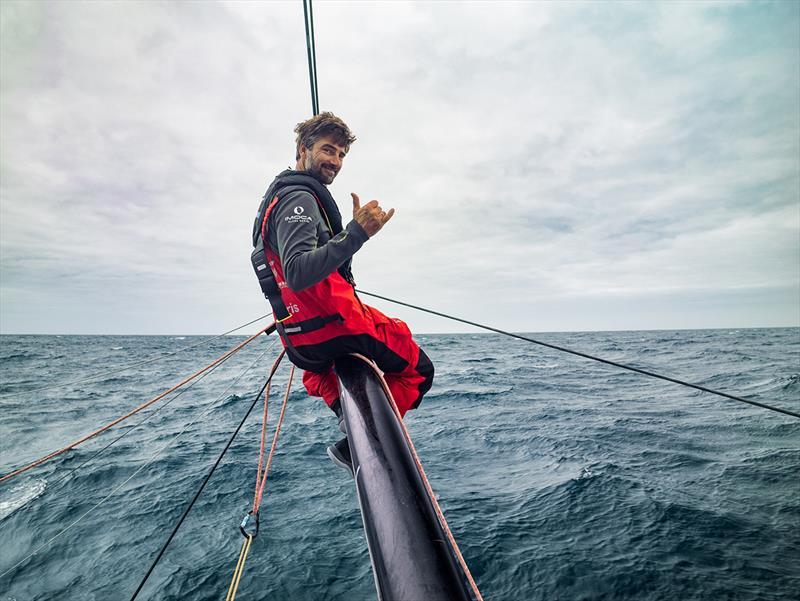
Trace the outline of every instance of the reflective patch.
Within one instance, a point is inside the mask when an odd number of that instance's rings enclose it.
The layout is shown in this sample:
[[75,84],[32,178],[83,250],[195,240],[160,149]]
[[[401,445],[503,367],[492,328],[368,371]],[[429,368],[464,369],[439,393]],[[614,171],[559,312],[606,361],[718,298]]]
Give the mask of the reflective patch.
[[288,216],[284,218],[284,221],[290,223],[310,223],[314,220],[311,216],[299,215],[294,215],[292,216]]

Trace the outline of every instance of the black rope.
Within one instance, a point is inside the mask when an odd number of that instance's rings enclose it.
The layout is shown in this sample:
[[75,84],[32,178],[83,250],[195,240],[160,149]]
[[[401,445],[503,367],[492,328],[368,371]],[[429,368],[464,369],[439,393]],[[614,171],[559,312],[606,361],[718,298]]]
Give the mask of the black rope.
[[201,485],[179,519],[178,522],[162,547],[139,585],[131,597],[131,601],[134,601],[164,554],[167,548],[172,541],[184,521],[207,484],[221,461],[236,437],[269,383],[273,377],[279,362],[276,362],[271,371],[265,383],[256,395],[247,411],[203,481]]
[[320,106],[318,88],[318,81],[316,61],[315,33],[314,24],[312,0],[308,0],[308,5],[311,39],[311,45],[313,57],[313,68],[314,88],[315,110],[314,114],[317,115],[320,111]]
[[688,382],[598,357],[589,354],[559,346],[471,321],[445,314],[440,312],[393,299],[380,295],[357,289],[358,293],[363,294],[439,316],[505,335],[556,350],[596,361],[652,377],[678,384],[709,393],[788,415],[793,417],[800,418],[800,414],[789,410],[776,407]]
[[318,90],[317,83],[316,60],[313,23],[313,10],[311,4],[311,0],[303,0],[308,61],[310,89],[311,87],[312,111],[315,116],[319,114]]

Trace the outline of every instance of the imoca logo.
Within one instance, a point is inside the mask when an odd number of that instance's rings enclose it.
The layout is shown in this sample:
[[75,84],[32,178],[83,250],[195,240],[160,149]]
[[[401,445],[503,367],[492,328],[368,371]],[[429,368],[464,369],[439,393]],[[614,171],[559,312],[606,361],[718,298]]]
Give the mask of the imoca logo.
[[298,206],[294,208],[294,213],[297,215],[299,215],[303,213],[304,211],[303,207],[299,206]]

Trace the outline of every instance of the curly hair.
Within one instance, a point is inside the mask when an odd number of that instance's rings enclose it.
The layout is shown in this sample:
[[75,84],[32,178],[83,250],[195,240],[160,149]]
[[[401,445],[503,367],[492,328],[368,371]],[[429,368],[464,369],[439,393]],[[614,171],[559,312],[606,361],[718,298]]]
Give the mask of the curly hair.
[[300,158],[300,147],[304,146],[310,149],[319,138],[326,136],[332,136],[336,142],[348,151],[352,143],[357,140],[345,122],[331,112],[324,112],[296,125],[293,131],[297,134],[296,141],[296,160]]

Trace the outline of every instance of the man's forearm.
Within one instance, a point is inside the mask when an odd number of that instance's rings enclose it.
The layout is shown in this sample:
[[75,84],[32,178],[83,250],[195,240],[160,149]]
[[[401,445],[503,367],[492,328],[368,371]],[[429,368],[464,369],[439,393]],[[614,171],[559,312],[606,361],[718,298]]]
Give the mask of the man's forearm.
[[323,280],[357,252],[368,238],[363,228],[352,220],[341,233],[321,245],[319,240],[320,230],[325,229],[319,209],[312,195],[304,192],[298,192],[290,195],[275,208],[274,222],[276,243],[287,284],[293,290],[298,291],[309,287]]
[[344,230],[321,247],[312,250],[289,252],[283,264],[287,283],[292,290],[298,291],[309,287],[323,280],[357,252],[368,238],[362,227],[352,220]]

